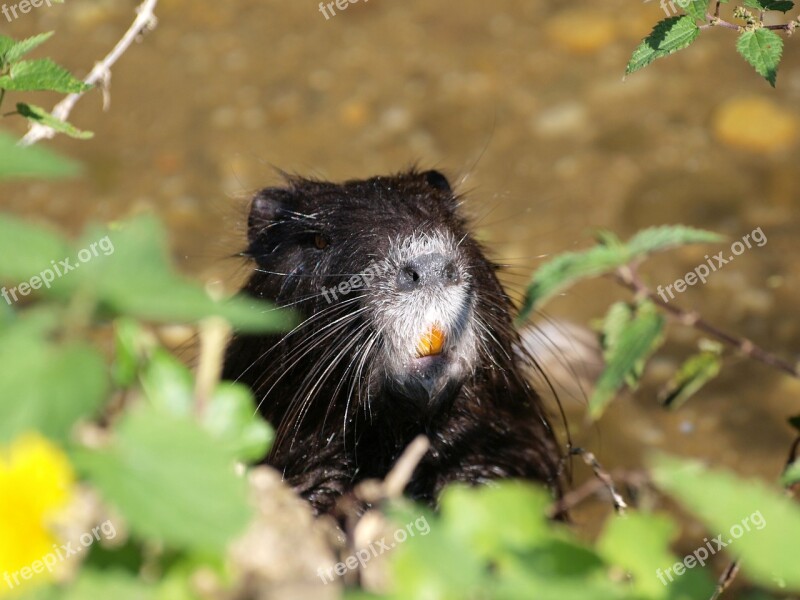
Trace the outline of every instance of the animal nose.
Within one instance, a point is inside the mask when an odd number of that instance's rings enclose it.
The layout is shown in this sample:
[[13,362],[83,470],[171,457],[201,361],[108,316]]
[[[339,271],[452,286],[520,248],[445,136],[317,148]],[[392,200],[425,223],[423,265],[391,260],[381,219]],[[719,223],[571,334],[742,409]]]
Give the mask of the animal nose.
[[458,270],[452,260],[439,253],[430,253],[415,257],[407,262],[400,270],[397,277],[399,291],[412,291],[425,286],[441,285],[445,286],[454,285],[460,281]]

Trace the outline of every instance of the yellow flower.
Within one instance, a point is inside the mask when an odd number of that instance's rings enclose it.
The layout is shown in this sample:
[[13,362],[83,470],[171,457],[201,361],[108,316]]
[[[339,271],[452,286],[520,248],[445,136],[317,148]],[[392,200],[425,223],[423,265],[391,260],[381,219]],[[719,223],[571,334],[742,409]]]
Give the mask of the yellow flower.
[[[64,453],[39,435],[31,434],[19,437],[9,446],[0,448],[0,598],[18,586],[47,575],[31,574],[34,563],[53,551],[56,541],[51,528],[54,517],[70,502],[74,477],[73,471]],[[22,575],[23,568],[28,577]]]

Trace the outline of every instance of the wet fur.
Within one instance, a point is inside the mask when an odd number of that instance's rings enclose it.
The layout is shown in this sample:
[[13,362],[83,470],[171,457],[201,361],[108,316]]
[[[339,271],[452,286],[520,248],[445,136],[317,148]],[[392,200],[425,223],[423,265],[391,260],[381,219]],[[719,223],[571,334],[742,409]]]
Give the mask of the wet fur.
[[[266,461],[283,472],[285,479],[320,513],[331,511],[339,497],[364,478],[383,478],[410,441],[421,432],[429,437],[432,447],[420,463],[405,491],[410,497],[433,504],[444,486],[453,482],[478,484],[501,478],[520,478],[544,482],[558,492],[560,452],[539,397],[524,375],[525,358],[511,317],[513,309],[495,274],[497,267],[486,258],[459,209],[460,201],[439,172],[412,172],[338,184],[288,177],[285,187],[263,189],[253,201],[249,222],[249,255],[256,265],[244,292],[295,309],[301,323],[285,335],[236,336],[228,351],[224,377],[244,382],[253,389],[263,415],[277,427],[277,439]],[[387,259],[397,241],[419,236],[445,235],[458,242],[454,251],[472,301],[470,330],[477,334],[454,351],[461,380],[450,380],[428,401],[399,392],[388,375],[395,366],[376,307],[390,293],[392,270],[368,289],[355,290],[329,304],[321,292],[361,273],[373,262]]]

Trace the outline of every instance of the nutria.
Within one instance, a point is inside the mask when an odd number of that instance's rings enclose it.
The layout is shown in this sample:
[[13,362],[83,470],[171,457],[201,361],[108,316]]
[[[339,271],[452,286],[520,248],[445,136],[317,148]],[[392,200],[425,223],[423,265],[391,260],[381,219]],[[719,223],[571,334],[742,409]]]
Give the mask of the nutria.
[[477,484],[500,478],[519,478],[543,482],[558,492],[560,451],[539,397],[525,377],[526,358],[512,320],[513,306],[495,275],[498,266],[488,260],[459,209],[462,201],[439,171],[411,172],[338,184],[286,176],[286,186],[263,189],[252,200],[248,223],[249,246],[244,254],[255,263],[244,293],[295,309],[300,323],[283,335],[236,335],[228,350],[224,377],[249,384],[265,417],[276,426],[276,440],[266,462],[283,472],[286,481],[320,513],[327,512],[362,479],[384,477],[409,442],[422,432],[432,444],[404,491],[412,498],[433,504],[444,485],[453,482]]

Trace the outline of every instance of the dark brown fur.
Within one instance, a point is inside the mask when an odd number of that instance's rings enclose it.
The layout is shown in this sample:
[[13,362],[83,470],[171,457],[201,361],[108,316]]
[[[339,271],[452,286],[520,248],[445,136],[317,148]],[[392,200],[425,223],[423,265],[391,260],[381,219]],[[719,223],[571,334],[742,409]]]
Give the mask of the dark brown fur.
[[[277,440],[265,461],[283,472],[285,479],[321,513],[331,510],[337,499],[364,478],[383,478],[410,441],[420,433],[429,437],[432,447],[419,465],[405,491],[411,497],[433,504],[444,486],[453,482],[478,484],[501,478],[519,478],[544,482],[558,491],[560,452],[539,397],[525,377],[518,333],[511,322],[513,307],[495,275],[497,267],[486,258],[480,245],[473,239],[448,183],[438,172],[415,172],[336,184],[289,177],[286,187],[264,189],[253,201],[249,223],[249,254],[256,266],[244,291],[252,296],[294,308],[306,322],[289,335],[237,336],[229,348],[224,376],[244,382],[254,390],[264,416],[277,427]],[[403,394],[384,381],[376,364],[381,342],[370,344],[358,332],[369,330],[369,321],[348,315],[364,302],[371,302],[369,295],[353,295],[352,302],[329,305],[319,293],[365,268],[388,251],[388,240],[426,229],[447,231],[459,240],[459,260],[468,265],[470,294],[474,295],[473,315],[479,315],[486,328],[480,330],[482,340],[472,372],[462,381],[451,381],[437,397],[419,399]],[[367,357],[359,369],[352,359]]]

